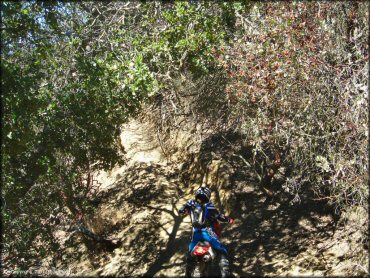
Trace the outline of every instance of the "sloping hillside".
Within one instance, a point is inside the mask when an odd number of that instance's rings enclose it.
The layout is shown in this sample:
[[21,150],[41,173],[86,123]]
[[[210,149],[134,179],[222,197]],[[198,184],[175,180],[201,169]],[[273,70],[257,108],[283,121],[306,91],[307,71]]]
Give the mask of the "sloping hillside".
[[[222,210],[236,219],[234,225],[224,227],[223,241],[228,245],[233,274],[237,276],[262,275],[280,276],[297,275],[344,275],[355,272],[365,273],[365,269],[351,260],[350,253],[354,248],[363,253],[362,246],[358,245],[361,238],[361,231],[351,230],[352,223],[342,223],[332,210],[323,204],[298,202],[292,205],[284,193],[272,188],[262,188],[248,165],[248,150],[232,148],[234,143],[241,139],[235,134],[212,136],[204,140],[196,152],[184,154],[178,153],[171,157],[165,157],[161,151],[158,141],[150,137],[154,133],[149,125],[138,121],[133,121],[124,127],[121,137],[128,161],[126,165],[99,175],[101,191],[98,195],[97,208],[93,214],[84,220],[85,225],[94,233],[106,239],[112,240],[117,244],[109,247],[93,241],[81,233],[75,233],[60,231],[60,242],[66,246],[61,252],[60,258],[55,265],[49,265],[44,261],[44,268],[39,269],[37,273],[48,274],[86,276],[156,276],[177,277],[183,275],[185,263],[184,258],[190,239],[190,223],[188,218],[178,217],[178,209],[186,200],[192,197],[192,193],[201,183],[210,186],[213,191],[213,202]],[[365,223],[366,215],[362,211],[352,212],[351,221]]]
[[1,209],[2,231],[1,275],[80,276],[180,276],[184,273],[185,257],[191,234],[189,219],[179,217],[177,209],[203,184],[211,188],[214,205],[236,220],[233,226],[225,226],[222,240],[228,247],[234,276],[340,275],[369,275],[369,216],[369,112],[369,1],[244,1],[6,1],[1,3],[2,56],[2,143],[1,164],[2,174]]

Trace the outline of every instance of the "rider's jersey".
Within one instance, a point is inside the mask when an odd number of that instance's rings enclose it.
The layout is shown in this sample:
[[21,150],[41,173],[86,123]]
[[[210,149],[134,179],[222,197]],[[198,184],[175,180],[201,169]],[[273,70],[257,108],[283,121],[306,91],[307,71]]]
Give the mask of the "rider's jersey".
[[228,222],[229,218],[219,212],[211,202],[205,204],[201,204],[193,200],[189,200],[180,210],[180,212],[186,212],[190,215],[194,232],[207,228],[213,228],[214,223],[218,221],[224,222]]

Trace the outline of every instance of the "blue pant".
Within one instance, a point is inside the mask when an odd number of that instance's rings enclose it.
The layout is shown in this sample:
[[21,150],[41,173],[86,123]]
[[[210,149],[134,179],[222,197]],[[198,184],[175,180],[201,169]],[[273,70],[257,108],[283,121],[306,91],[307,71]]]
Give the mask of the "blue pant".
[[216,234],[210,229],[205,228],[203,229],[194,231],[192,240],[189,246],[189,251],[191,252],[199,241],[208,241],[215,250],[226,255],[227,254],[227,250],[225,246],[220,242]]

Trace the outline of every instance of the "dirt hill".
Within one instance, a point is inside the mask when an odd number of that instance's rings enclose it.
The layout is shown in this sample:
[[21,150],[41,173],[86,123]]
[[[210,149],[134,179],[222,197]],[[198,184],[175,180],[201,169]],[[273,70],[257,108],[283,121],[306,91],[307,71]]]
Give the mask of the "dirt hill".
[[81,233],[77,233],[61,227],[56,233],[63,247],[57,259],[47,261],[35,272],[42,275],[83,276],[155,276],[178,277],[184,274],[185,257],[191,234],[190,218],[178,216],[178,210],[182,204],[192,197],[194,190],[203,184],[209,186],[213,192],[212,200],[218,208],[236,219],[233,226],[224,226],[222,241],[228,246],[233,275],[238,276],[262,275],[277,276],[325,276],[355,274],[366,274],[367,270],[350,254],[366,254],[361,243],[361,231],[351,228],[360,223],[365,223],[367,216],[365,212],[358,210],[350,211],[350,222],[345,223],[325,204],[290,199],[278,188],[264,188],[250,167],[248,148],[236,148],[234,143],[241,139],[235,134],[215,134],[204,139],[198,148],[188,149],[187,153],[181,148],[171,156],[166,156],[150,125],[136,120],[124,126],[121,136],[122,146],[126,153],[127,165],[97,175],[98,183],[100,191],[95,201],[97,208],[94,213],[84,220],[84,225],[95,234],[114,243],[109,246],[91,240]]

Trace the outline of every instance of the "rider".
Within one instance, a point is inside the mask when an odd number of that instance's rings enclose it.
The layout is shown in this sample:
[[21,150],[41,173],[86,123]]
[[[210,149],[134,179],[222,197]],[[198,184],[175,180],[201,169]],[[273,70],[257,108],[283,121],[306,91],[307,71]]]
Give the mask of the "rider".
[[179,211],[180,215],[186,213],[191,214],[193,230],[192,236],[192,240],[189,246],[189,250],[186,261],[186,277],[191,277],[195,267],[195,259],[191,256],[191,252],[199,241],[208,241],[215,250],[217,250],[221,257],[219,264],[222,277],[226,277],[230,276],[229,263],[227,256],[227,248],[220,242],[218,237],[214,230],[214,228],[218,221],[231,223],[232,224],[235,220],[220,213],[210,201],[211,193],[210,189],[206,187],[201,187],[197,189],[195,196],[195,200],[189,200]]

